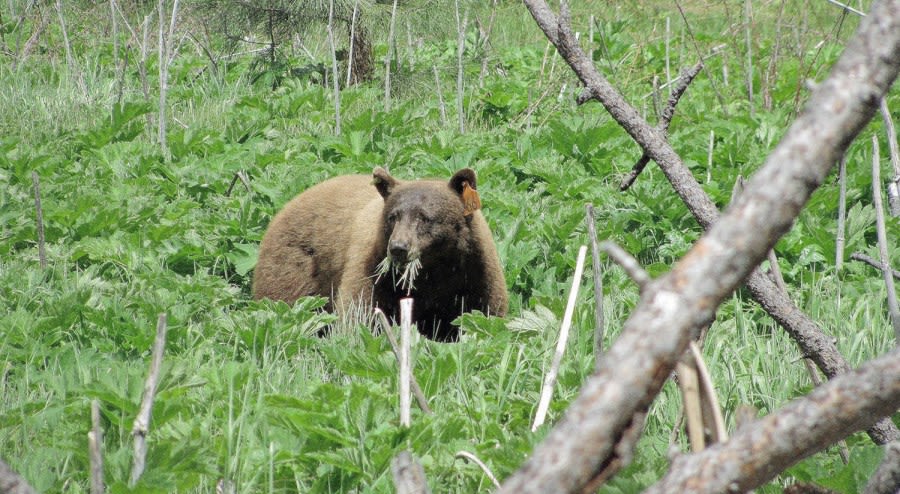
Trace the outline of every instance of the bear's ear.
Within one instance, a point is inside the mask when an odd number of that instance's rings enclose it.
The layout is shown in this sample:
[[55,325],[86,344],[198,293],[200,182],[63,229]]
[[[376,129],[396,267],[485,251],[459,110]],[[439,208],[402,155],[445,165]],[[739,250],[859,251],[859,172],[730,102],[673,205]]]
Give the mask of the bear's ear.
[[376,187],[379,193],[383,198],[387,198],[398,183],[398,181],[391,176],[383,167],[376,167],[373,171],[373,180],[372,184]]
[[456,172],[450,180],[449,185],[461,198],[464,206],[463,216],[469,217],[477,210],[481,208],[480,198],[476,189],[476,176],[474,170],[467,167]]
[[465,182],[474,190],[477,190],[476,177],[475,171],[469,168],[463,168],[455,173],[450,180],[449,185],[456,193],[461,195],[463,192]]

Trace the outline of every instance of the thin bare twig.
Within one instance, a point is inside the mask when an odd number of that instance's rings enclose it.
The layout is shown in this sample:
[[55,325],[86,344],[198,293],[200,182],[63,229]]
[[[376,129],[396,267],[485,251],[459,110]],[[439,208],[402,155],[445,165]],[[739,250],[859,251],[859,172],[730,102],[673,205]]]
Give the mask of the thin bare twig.
[[385,64],[385,89],[384,104],[385,112],[389,112],[391,109],[391,73],[390,66],[394,52],[394,37],[395,23],[398,0],[394,0],[390,18],[387,45],[387,51],[384,62]]
[[[703,67],[703,63],[700,62],[690,68],[683,70],[678,79],[678,83],[672,90],[666,105],[662,111],[660,121],[656,128],[665,136],[675,112],[675,108],[687,88],[699,72]],[[620,185],[620,191],[628,190],[633,183],[649,162],[651,158],[645,151],[633,167],[632,170],[622,181]],[[580,98],[578,102],[582,102]]]
[[461,134],[465,133],[465,119],[463,99],[464,95],[464,71],[463,64],[465,44],[465,34],[467,22],[468,10],[465,11],[460,20],[459,1],[456,1],[456,17],[458,33],[457,52],[457,108],[459,132]]
[[[880,271],[884,271],[885,269],[884,265],[877,260],[871,257],[860,252],[854,252],[849,259],[863,262],[867,264]],[[890,271],[894,278],[900,280],[900,270],[892,269]]]
[[602,355],[602,346],[604,334],[603,291],[602,266],[600,262],[600,250],[597,237],[595,221],[594,209],[592,204],[588,203],[586,206],[586,220],[591,247],[592,257],[592,265],[595,308],[595,321],[594,344],[595,368],[598,363]]
[[40,181],[37,172],[32,171],[32,175],[35,203],[38,244],[38,248],[39,260],[41,269],[46,269],[47,265],[47,260],[42,210],[40,188]]
[[[335,46],[333,24],[334,26],[334,0],[329,1],[329,10],[327,28],[327,35],[332,61],[332,83],[335,117],[335,122],[334,131],[335,135],[341,135],[341,98],[339,80],[338,64]],[[348,62],[348,68],[352,64]],[[351,49],[353,44],[351,41]],[[352,61],[352,58],[347,59]]]
[[703,359],[699,345],[695,342],[689,342],[689,351],[692,356],[695,367],[696,367],[702,400],[701,401],[704,427],[709,431],[713,443],[725,441],[728,437],[722,412],[712,379],[711,375]]
[[226,197],[230,197],[234,186],[239,179],[249,194],[251,191],[249,180],[244,170],[239,170],[233,176],[225,195]]
[[401,321],[400,346],[399,371],[399,387],[400,425],[403,427],[409,427],[411,423],[410,378],[411,373],[410,352],[410,346],[412,319],[413,299],[409,298],[402,298],[400,302]]
[[626,273],[638,286],[642,291],[651,280],[649,275],[635,258],[621,247],[614,242],[610,241],[605,241],[600,244],[600,249],[606,253],[613,261],[620,265]]
[[[376,319],[382,325],[382,330],[385,334],[390,344],[395,357],[399,363],[400,355],[400,347],[394,335],[387,317],[381,309],[376,308],[374,312]],[[428,404],[427,400],[416,379],[414,373],[410,372],[410,385],[413,395],[416,399],[418,405],[423,412],[430,415],[433,413]]]
[[543,384],[538,407],[531,430],[536,431],[544,422],[553,393],[571,325],[584,265],[587,247],[582,245],[579,250],[572,284],[553,360],[550,368],[545,377]]
[[464,458],[477,464],[488,477],[492,482],[495,487],[499,488],[500,484],[495,476],[485,463],[481,461],[478,457],[473,454],[466,451],[460,451],[455,454],[455,458]]
[[165,346],[167,327],[167,316],[165,312],[158,315],[157,329],[152,351],[151,364],[145,384],[139,413],[135,419],[132,430],[132,435],[134,439],[134,452],[133,463],[129,485],[133,487],[139,480],[144,470],[147,451],[146,439],[148,434],[152,411],[159,380]]
[[879,109],[885,126],[886,136],[889,147],[890,160],[893,171],[893,177],[889,180],[887,188],[888,202],[890,214],[895,217],[900,216],[900,150],[898,146],[897,134],[885,98],[881,98]]
[[891,274],[882,195],[881,191],[879,146],[877,137],[872,135],[872,172],[873,194],[873,205],[875,210],[877,239],[883,275],[886,286],[889,316],[895,333],[895,343],[900,346],[900,310],[893,278]]
[[103,494],[105,488],[103,472],[103,460],[102,453],[103,435],[100,423],[100,414],[99,401],[95,399],[91,401],[91,415],[92,429],[88,434],[89,451],[91,478],[91,494]]
[[836,240],[835,268],[838,273],[842,269],[844,257],[846,222],[846,154],[841,159],[839,165],[839,204]]

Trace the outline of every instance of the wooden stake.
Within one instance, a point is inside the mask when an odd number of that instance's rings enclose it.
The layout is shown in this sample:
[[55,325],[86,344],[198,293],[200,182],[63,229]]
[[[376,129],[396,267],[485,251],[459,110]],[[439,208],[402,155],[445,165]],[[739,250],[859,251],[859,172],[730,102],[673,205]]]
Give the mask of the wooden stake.
[[544,423],[557,378],[559,369],[568,337],[574,311],[583,270],[587,247],[582,245],[579,250],[572,284],[553,360],[550,368],[544,379],[539,404],[532,428],[532,433]]

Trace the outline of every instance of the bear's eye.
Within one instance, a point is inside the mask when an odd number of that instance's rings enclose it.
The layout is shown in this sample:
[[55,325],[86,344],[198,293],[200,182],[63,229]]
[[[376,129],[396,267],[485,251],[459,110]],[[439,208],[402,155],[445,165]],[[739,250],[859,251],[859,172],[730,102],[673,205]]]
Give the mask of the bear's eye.
[[387,217],[388,222],[393,223],[397,221],[399,214],[395,211],[390,212]]

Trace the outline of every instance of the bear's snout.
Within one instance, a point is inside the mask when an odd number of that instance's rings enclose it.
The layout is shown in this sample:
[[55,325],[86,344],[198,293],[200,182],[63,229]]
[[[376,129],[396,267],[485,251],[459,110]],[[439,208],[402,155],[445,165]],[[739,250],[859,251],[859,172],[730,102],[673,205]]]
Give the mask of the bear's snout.
[[410,247],[409,242],[405,241],[406,240],[391,239],[389,243],[389,251],[392,261],[404,263],[408,260]]

